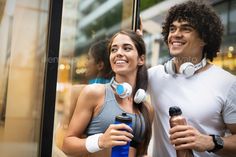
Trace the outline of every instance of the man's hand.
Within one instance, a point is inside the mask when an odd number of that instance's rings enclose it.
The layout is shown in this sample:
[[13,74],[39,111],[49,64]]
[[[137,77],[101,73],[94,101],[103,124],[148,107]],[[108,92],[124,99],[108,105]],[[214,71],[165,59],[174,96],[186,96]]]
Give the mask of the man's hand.
[[143,28],[142,19],[140,15],[139,20],[140,18],[140,24],[139,29],[136,30],[136,33],[141,36],[143,36]]
[[196,151],[201,152],[213,149],[214,148],[214,144],[211,136],[202,134],[196,129],[191,126],[187,125],[179,125],[170,129],[169,134],[170,132],[170,143],[174,145],[176,150],[178,150],[191,149]]

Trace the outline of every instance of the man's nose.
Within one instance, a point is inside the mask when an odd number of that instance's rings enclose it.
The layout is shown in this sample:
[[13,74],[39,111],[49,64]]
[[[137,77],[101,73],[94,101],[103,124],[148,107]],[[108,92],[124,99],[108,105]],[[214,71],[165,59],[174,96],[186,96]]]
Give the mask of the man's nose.
[[176,29],[172,34],[175,36],[179,36],[177,37],[182,36],[182,31],[181,33],[180,29]]

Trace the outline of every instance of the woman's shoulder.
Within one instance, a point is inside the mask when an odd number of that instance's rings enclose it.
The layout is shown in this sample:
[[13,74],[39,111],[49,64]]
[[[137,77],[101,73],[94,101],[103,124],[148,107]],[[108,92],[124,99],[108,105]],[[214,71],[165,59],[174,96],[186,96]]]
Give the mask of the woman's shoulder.
[[92,96],[94,96],[94,98],[98,96],[100,96],[104,94],[105,92],[105,84],[88,84],[90,85],[86,85],[81,92],[82,92],[83,95]]
[[[105,85],[103,84],[93,84],[89,85],[86,85],[82,90],[80,94],[78,99],[77,104],[78,105],[81,107],[86,108],[91,108],[91,109],[95,107],[102,102],[105,96]],[[85,104],[87,105],[84,105]]]

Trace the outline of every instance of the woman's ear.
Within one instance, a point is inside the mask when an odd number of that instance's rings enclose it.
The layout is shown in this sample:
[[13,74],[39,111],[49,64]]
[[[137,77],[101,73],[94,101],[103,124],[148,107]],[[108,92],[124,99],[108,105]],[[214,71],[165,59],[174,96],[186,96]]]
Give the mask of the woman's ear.
[[97,68],[100,72],[104,67],[104,62],[103,61],[99,61],[97,64]]
[[145,57],[146,56],[142,55],[138,58],[138,66],[144,65],[145,61]]

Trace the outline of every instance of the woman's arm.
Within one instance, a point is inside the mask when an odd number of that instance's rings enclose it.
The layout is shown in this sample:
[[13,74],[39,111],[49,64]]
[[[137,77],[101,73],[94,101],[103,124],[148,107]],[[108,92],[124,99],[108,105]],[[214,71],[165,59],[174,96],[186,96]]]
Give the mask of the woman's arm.
[[81,92],[76,104],[75,110],[71,119],[67,133],[63,143],[62,150],[68,155],[78,155],[87,154],[88,152],[85,146],[85,138],[82,137],[93,115],[94,110],[102,96],[103,99],[104,87],[99,86],[95,85],[87,85]]
[[[87,154],[89,153],[86,147],[86,141],[87,139],[82,137],[91,119],[95,112],[99,112],[98,106],[100,106],[104,103],[105,93],[105,85],[88,85],[82,90],[77,102],[74,114],[73,114],[63,145],[62,150],[68,155],[75,156]],[[114,146],[121,145],[125,144],[133,138],[132,129],[128,125],[122,124],[111,124],[105,132],[105,133],[98,137],[97,146],[102,149],[106,148],[110,148]]]

